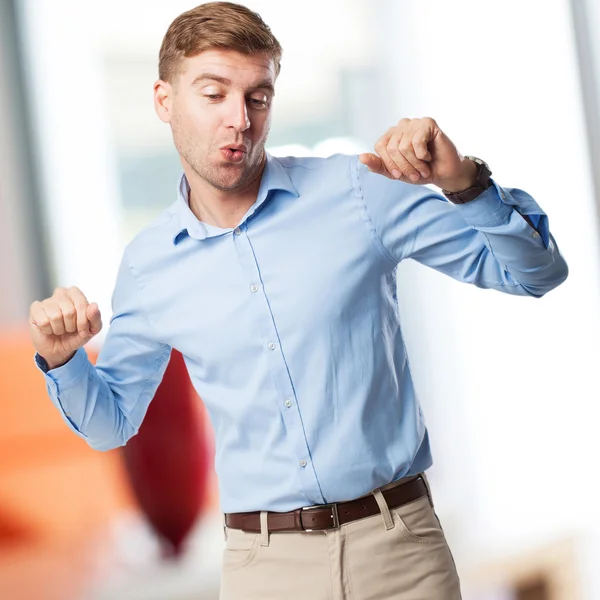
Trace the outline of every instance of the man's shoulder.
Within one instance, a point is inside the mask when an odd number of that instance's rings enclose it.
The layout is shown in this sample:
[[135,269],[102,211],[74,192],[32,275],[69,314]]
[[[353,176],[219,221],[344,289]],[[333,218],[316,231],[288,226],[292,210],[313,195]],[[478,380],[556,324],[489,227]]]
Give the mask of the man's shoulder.
[[172,205],[160,212],[149,224],[136,234],[132,240],[126,245],[126,251],[131,261],[135,263],[153,260],[173,247],[173,241],[178,232],[179,226],[178,205],[180,201],[175,201]]
[[327,157],[306,156],[302,157],[297,156],[273,157],[285,172],[300,195],[318,188],[324,193],[348,193],[352,189],[354,178],[353,172],[358,161],[357,155],[343,154],[335,154]]
[[284,168],[290,170],[296,169],[310,171],[321,171],[321,170],[346,168],[351,164],[357,162],[357,155],[343,154],[339,153],[326,157],[304,156],[274,156],[273,158]]

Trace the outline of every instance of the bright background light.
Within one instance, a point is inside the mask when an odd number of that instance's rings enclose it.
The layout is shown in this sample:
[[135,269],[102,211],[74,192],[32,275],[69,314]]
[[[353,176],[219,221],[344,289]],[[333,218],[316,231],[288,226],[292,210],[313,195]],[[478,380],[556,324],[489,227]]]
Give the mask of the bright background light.
[[[493,561],[509,561],[566,540],[575,540],[577,577],[583,600],[600,599],[600,575],[591,568],[600,561],[600,525],[595,517],[600,501],[596,462],[600,455],[598,385],[599,293],[598,224],[569,1],[383,0],[309,0],[299,3],[256,0],[243,2],[261,14],[284,46],[283,69],[278,81],[270,149],[275,155],[325,155],[368,151],[385,129],[403,117],[432,116],[463,153],[485,158],[500,185],[528,190],[548,213],[551,229],[571,268],[568,282],[541,300],[524,299],[468,287],[409,261],[398,269],[399,299],[411,365],[430,431],[435,462],[431,475],[438,510],[472,600],[506,597],[507,590],[486,588],[481,575]],[[34,131],[42,172],[45,223],[51,240],[55,285],[78,285],[110,315],[110,296],[123,246],[157,213],[174,201],[179,166],[168,128],[155,116],[151,100],[161,39],[172,19],[195,3],[179,1],[108,0],[101,4],[71,0],[22,0],[29,83],[33,93]],[[600,29],[600,10],[590,12]]]

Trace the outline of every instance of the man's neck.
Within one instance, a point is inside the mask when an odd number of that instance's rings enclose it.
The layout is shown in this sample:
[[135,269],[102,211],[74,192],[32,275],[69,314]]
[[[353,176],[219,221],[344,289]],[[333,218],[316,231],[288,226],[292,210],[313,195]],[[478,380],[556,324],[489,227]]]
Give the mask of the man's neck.
[[260,184],[266,163],[266,158],[259,172],[247,185],[239,190],[221,190],[216,188],[199,176],[187,164],[183,165],[185,174],[190,187],[189,206],[195,216],[204,223],[224,229],[233,228],[237,226],[250,207],[256,201]]

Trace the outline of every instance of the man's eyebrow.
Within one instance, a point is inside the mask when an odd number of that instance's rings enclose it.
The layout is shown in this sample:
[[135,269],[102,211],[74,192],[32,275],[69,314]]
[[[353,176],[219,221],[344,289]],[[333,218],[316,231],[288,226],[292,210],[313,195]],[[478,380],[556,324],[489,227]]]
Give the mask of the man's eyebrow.
[[193,86],[199,83],[204,80],[211,80],[215,81],[224,85],[231,85],[232,82],[228,79],[215,74],[207,73],[202,73],[196,77],[193,81],[191,85]]
[[[216,74],[208,73],[202,73],[196,77],[193,81],[191,85],[195,86],[204,81],[214,81],[222,84],[228,86],[232,85],[232,81]],[[251,87],[248,91],[252,91],[262,89],[266,89],[272,93],[274,93],[274,86],[270,80],[263,80],[256,85]]]
[[251,88],[252,92],[253,90],[266,89],[270,91],[270,92],[274,94],[274,87],[273,83],[269,80],[263,80],[263,81],[256,85]]

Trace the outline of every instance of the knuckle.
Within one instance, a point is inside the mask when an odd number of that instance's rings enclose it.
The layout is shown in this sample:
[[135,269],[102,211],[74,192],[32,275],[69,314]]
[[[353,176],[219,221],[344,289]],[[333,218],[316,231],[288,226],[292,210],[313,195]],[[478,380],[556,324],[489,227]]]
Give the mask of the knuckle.
[[47,311],[52,309],[58,306],[58,304],[55,298],[54,297],[50,297],[41,302],[42,308]]
[[51,304],[45,307],[45,313],[47,317],[51,322],[58,319],[62,319],[62,313],[56,304]]

